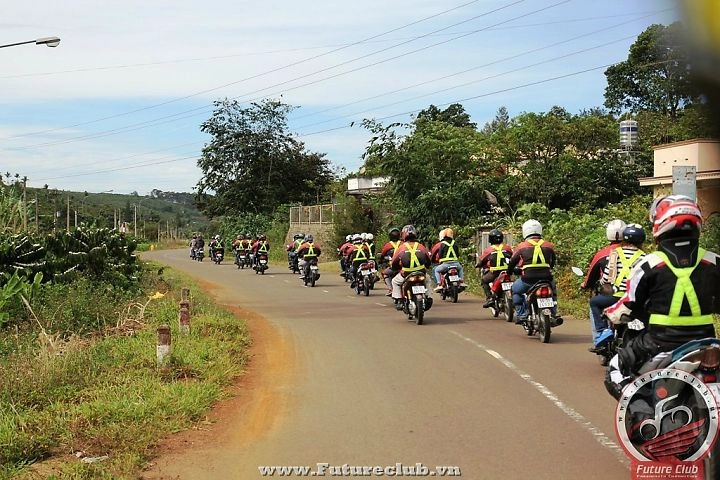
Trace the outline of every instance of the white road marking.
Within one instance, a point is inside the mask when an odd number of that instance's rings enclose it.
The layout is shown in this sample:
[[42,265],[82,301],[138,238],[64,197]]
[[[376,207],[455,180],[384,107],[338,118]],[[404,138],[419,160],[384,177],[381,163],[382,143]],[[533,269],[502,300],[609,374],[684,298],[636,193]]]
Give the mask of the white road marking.
[[448,330],[453,334],[463,339],[479,348],[498,360],[514,373],[527,382],[547,398],[557,407],[591,434],[599,444],[610,450],[619,462],[629,468],[629,460],[620,446],[595,426],[581,414],[568,405],[563,402],[558,396],[545,386],[535,380],[528,374],[497,352],[480,343],[453,330]]
[[323,290],[324,293],[329,293],[329,291],[327,290]]
[[388,305],[380,303],[375,303],[375,304],[381,306],[381,307],[385,307]]

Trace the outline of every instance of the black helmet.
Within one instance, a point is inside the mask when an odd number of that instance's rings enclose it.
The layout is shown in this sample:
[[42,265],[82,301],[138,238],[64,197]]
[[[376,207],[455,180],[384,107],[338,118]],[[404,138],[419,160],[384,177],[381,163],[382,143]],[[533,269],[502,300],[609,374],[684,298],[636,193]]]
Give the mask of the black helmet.
[[497,229],[494,229],[489,232],[489,240],[490,244],[500,244],[502,243],[504,239],[504,235],[501,231]]
[[401,237],[403,241],[411,240],[415,240],[417,236],[417,232],[416,228],[412,225],[406,225],[402,228]]
[[398,227],[392,227],[388,232],[389,239],[392,241],[396,241],[400,239],[400,233],[401,235],[400,229],[396,228]]
[[638,224],[631,224],[626,226],[622,233],[623,235],[623,241],[630,243],[634,245],[639,246],[643,244],[646,239],[646,235],[644,230],[642,226]]
[[309,243],[312,243],[314,239],[312,234],[309,234],[304,237],[305,241]]

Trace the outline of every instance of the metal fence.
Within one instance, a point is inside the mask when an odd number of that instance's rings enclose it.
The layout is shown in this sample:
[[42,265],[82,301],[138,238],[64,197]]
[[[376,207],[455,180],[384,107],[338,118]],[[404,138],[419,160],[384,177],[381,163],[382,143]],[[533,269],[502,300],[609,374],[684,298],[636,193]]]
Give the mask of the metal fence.
[[335,204],[324,204],[322,205],[318,205],[291,207],[290,210],[290,225],[317,224],[334,224]]

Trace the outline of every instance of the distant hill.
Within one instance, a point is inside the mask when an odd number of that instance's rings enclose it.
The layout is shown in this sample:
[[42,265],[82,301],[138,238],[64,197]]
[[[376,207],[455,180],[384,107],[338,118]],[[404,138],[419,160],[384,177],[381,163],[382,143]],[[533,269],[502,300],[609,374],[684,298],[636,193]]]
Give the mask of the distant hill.
[[116,194],[111,192],[97,193],[66,191],[43,188],[28,188],[26,195],[28,206],[28,227],[32,229],[37,225],[40,232],[66,228],[69,222],[70,228],[84,223],[93,226],[110,228],[114,226],[126,228],[128,233],[150,240],[161,238],[186,238],[194,231],[204,231],[210,222],[194,205],[194,193],[178,192],[166,192],[155,189],[147,196],[142,196],[134,192],[130,194]]

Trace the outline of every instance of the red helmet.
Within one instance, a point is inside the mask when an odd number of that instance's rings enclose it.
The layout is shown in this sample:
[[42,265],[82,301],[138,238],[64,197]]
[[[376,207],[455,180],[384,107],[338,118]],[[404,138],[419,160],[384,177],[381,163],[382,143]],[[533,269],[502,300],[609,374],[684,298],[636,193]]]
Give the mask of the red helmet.
[[699,207],[693,199],[683,195],[671,195],[656,198],[651,205],[649,217],[652,225],[652,232],[655,239],[671,231],[685,231],[698,235],[702,226],[702,215]]

